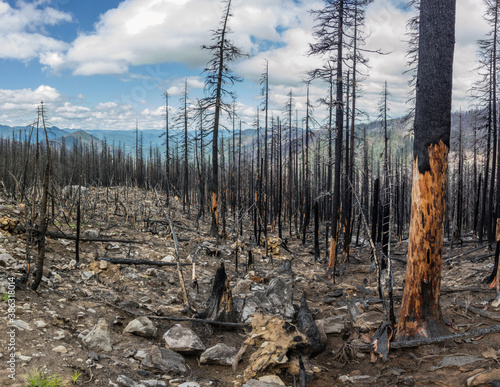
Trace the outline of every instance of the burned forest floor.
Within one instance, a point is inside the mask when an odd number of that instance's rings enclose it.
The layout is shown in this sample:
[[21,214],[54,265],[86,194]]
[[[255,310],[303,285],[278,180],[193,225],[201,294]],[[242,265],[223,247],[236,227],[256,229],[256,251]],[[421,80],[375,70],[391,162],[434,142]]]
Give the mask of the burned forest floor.
[[[302,352],[307,386],[357,385],[362,386],[444,386],[489,385],[500,376],[500,334],[496,333],[444,341],[436,344],[389,350],[386,361],[363,349],[376,328],[388,320],[378,296],[376,274],[371,269],[369,244],[352,245],[349,262],[339,255],[338,268],[341,273],[334,284],[326,277],[326,263],[314,261],[311,228],[305,247],[297,234],[288,238],[288,229],[283,231],[284,239],[281,247],[276,233],[268,233],[273,254],[266,258],[264,247],[253,244],[253,229],[248,216],[243,219],[243,233],[237,244],[235,234],[218,240],[210,236],[210,215],[197,222],[196,210],[191,207],[191,214],[184,213],[178,199],[172,197],[167,211],[164,197],[152,191],[115,187],[86,190],[82,197],[82,240],[79,247],[79,263],[75,259],[76,240],[47,236],[47,252],[43,280],[36,292],[22,285],[15,292],[15,379],[10,378],[7,360],[11,357],[8,314],[9,277],[19,278],[26,268],[26,233],[19,230],[25,221],[25,206],[0,196],[0,285],[2,289],[0,343],[0,386],[27,386],[26,377],[35,370],[60,376],[69,387],[72,376],[80,375],[74,384],[82,386],[253,386],[300,385],[298,349],[286,351],[295,344],[279,331],[284,326],[291,337],[295,335],[296,314],[303,294],[325,345],[325,349],[314,357]],[[491,273],[493,258],[488,248],[464,238],[463,244],[445,245],[443,264],[441,307],[451,333],[466,332],[499,324],[500,310],[490,305],[496,293],[481,281]],[[191,308],[199,313],[204,309],[211,293],[216,272],[223,264],[230,282],[232,296],[241,326],[231,327],[188,321],[194,314],[186,309],[176,258],[175,241],[165,213],[170,217],[178,244],[182,272]],[[407,241],[392,243],[395,312],[398,319],[404,279]],[[74,197],[68,197],[63,206],[56,208],[49,232],[76,235],[76,210]],[[177,325],[194,331],[194,343],[178,349],[172,344],[168,353],[164,350]],[[114,264],[102,258],[116,258],[165,262],[163,266],[148,264]],[[230,363],[245,341],[247,345],[234,374]],[[215,345],[226,352],[211,358],[201,354]],[[134,329],[129,324],[141,316],[150,316],[146,319]],[[254,260],[253,271],[246,267],[249,249]],[[196,268],[197,287],[192,287],[193,260]],[[276,317],[278,324],[273,329],[269,315]],[[228,217],[228,232],[233,224],[233,217]],[[237,270],[235,251],[239,248]],[[31,270],[36,259],[33,252]],[[249,323],[254,315],[254,327]],[[289,259],[290,267],[283,265]]]

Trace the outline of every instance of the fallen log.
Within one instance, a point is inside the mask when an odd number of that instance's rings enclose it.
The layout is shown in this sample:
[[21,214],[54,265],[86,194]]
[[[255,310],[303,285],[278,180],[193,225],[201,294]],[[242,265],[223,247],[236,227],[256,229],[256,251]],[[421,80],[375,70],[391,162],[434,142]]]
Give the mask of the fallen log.
[[[164,266],[177,266],[177,262],[172,262],[154,261],[142,259],[131,259],[117,258],[104,257],[96,259],[106,261],[112,264],[139,265],[143,265]],[[189,266],[189,263],[180,263],[184,266]]]
[[476,308],[460,300],[457,300],[453,302],[455,304],[466,309],[467,310],[483,317],[489,318],[489,319],[497,321],[500,321],[500,314],[499,314]]
[[[401,341],[394,341],[390,343],[390,348],[393,349],[407,348],[418,347],[424,345],[430,345],[452,340],[469,338],[474,337],[482,336],[488,334],[500,332],[500,324],[496,324],[486,328],[479,328],[469,332],[464,332],[436,337],[426,338],[413,339]],[[373,346],[369,344],[364,345],[354,345],[353,348],[359,351],[365,352],[369,352],[373,350]]]
[[[105,242],[128,243],[134,243],[138,244],[145,243],[144,241],[129,240],[125,239],[105,238],[94,238],[80,237],[78,241],[93,242]],[[77,236],[62,233],[58,233],[49,231],[47,231],[45,235],[55,239],[77,240]],[[38,232],[37,230],[33,230],[34,232]]]
[[133,316],[140,317],[146,317],[150,319],[164,320],[175,321],[185,321],[190,322],[205,323],[215,325],[231,327],[248,327],[252,324],[248,323],[243,323],[227,322],[210,320],[195,318],[187,318],[167,316],[161,316],[148,314],[144,314],[127,309],[121,307],[98,297],[90,297],[87,299],[94,299],[107,305],[129,314]]
[[471,292],[475,292],[486,293],[490,291],[494,291],[492,289],[477,287],[442,287],[441,290],[441,294],[446,293],[463,292],[467,291]]

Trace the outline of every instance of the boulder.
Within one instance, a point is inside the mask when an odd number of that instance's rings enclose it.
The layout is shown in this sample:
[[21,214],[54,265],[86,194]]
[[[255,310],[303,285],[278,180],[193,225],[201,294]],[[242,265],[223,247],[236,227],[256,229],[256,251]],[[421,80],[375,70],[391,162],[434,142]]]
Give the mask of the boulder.
[[229,346],[223,343],[220,343],[210,348],[209,348],[202,353],[200,357],[200,364],[211,364],[228,365],[232,365],[233,359],[238,351],[235,347]]
[[179,354],[171,350],[165,348],[161,348],[161,349],[157,346],[153,346],[142,362],[142,366],[149,369],[157,369],[165,373],[183,373],[187,371],[184,358]]
[[163,337],[165,341],[167,348],[174,351],[183,352],[197,352],[205,350],[206,348],[199,337],[189,328],[182,327],[179,323],[174,326],[165,333]]
[[137,335],[143,337],[153,337],[156,335],[157,329],[153,324],[153,323],[148,317],[142,316],[129,322],[129,323],[124,329],[123,333],[129,333]]
[[111,338],[109,328],[105,320],[101,318],[98,322],[89,333],[83,339],[83,343],[90,349],[96,351],[101,351],[108,352],[112,350]]

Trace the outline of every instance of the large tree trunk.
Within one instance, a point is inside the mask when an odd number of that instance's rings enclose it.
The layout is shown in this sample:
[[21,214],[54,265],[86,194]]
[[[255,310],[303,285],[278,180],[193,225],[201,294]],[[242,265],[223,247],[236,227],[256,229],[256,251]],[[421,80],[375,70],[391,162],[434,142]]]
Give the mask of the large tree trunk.
[[447,330],[443,320],[440,305],[440,292],[446,189],[446,179],[451,121],[451,102],[456,0],[421,0],[420,8],[419,61],[418,65],[415,122],[414,158],[410,236],[405,286],[398,329],[398,338],[419,337],[430,337],[444,334]]

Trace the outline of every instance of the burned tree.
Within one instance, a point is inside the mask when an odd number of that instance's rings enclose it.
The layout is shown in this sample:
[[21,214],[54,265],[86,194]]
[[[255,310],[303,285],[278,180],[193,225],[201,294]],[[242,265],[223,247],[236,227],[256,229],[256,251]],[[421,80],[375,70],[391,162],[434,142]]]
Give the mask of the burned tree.
[[402,339],[413,337],[429,337],[443,334],[447,331],[442,316],[440,304],[440,292],[446,188],[446,176],[450,138],[452,78],[455,34],[455,0],[421,0],[420,5],[420,23],[415,117],[414,128],[414,151],[411,224],[405,285],[397,336]]
[[212,178],[210,188],[212,200],[211,210],[212,214],[211,232],[212,236],[217,236],[219,229],[218,196],[219,182],[218,173],[219,169],[218,158],[218,137],[221,113],[225,110],[229,115],[231,111],[231,104],[224,102],[224,99],[228,97],[233,101],[234,95],[227,87],[241,81],[241,78],[235,75],[229,67],[229,63],[234,61],[243,56],[243,52],[232,43],[227,36],[230,32],[228,24],[230,13],[231,0],[227,0],[220,26],[216,30],[212,31],[212,38],[213,44],[201,46],[210,52],[212,58],[208,62],[204,70],[206,74],[205,83],[205,91],[210,95],[204,99],[205,109],[213,109],[212,120]]

